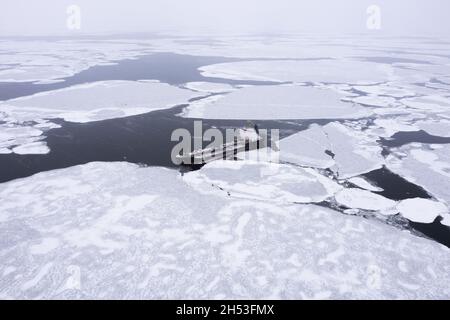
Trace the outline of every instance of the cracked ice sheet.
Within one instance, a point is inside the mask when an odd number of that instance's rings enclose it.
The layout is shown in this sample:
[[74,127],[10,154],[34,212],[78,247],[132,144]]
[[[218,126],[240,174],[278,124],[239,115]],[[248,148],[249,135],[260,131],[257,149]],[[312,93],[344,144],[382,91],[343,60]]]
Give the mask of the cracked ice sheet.
[[421,144],[409,144],[399,148],[391,149],[391,155],[387,156],[386,163],[387,167],[393,172],[401,176],[409,181],[422,187],[428,192],[439,200],[445,202],[449,207],[450,203],[450,145],[446,144],[438,145],[431,149],[427,145]]
[[373,113],[367,108],[340,101],[344,96],[332,90],[302,86],[282,85],[278,86],[268,86],[246,87],[223,96],[216,96],[211,100],[205,103],[195,103],[184,109],[182,116],[189,118],[220,119],[272,120],[277,119],[318,119],[359,118],[370,116]]
[[[182,182],[177,171],[154,167],[143,168],[127,163],[92,163],[39,174],[0,185],[0,229],[3,236],[0,241],[0,298],[95,299],[282,299],[319,298],[346,299],[446,299],[450,294],[450,250],[437,243],[375,221],[340,214],[327,208],[310,205],[283,205],[211,195],[206,197]],[[238,176],[243,172],[236,170]]]
[[10,100],[0,103],[3,110],[14,118],[33,120],[45,118],[61,118],[73,122],[88,122],[129,116],[172,107],[178,104],[185,103],[191,98],[200,96],[201,94],[154,81],[102,81],[79,85],[57,90],[39,93],[33,95]]
[[183,180],[200,192],[225,195],[238,198],[270,201],[282,203],[299,203],[320,202],[325,200],[342,188],[342,187],[330,179],[322,175],[311,169],[306,169],[287,165],[265,162],[259,162],[250,160],[244,161],[226,161],[222,160],[212,162],[206,165],[200,170],[185,174]]
[[[376,143],[377,137],[366,134],[362,131],[357,131],[350,128],[339,123],[333,122],[322,127],[315,124],[308,129],[281,140],[279,144],[280,150],[280,160],[302,166],[322,168],[329,168],[336,173],[339,179],[344,179],[353,177],[382,167],[384,160],[381,154],[382,148]],[[331,154],[325,154],[326,150],[334,153],[334,160]]]

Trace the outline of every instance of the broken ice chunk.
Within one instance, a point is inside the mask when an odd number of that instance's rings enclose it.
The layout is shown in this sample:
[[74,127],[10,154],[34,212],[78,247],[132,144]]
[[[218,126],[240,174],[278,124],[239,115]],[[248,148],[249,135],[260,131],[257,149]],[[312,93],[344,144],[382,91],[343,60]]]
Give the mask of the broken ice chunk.
[[305,130],[281,140],[279,144],[280,152],[280,160],[285,162],[294,163],[303,166],[322,168],[328,168],[334,165],[334,161],[331,156],[327,151],[331,151],[331,146],[327,136],[323,129],[319,125],[313,124],[309,129]]
[[375,186],[365,179],[360,177],[355,177],[348,179],[349,182],[363,189],[374,192],[379,192],[383,191],[383,189],[376,186]]
[[335,198],[338,203],[348,208],[353,209],[360,209],[364,210],[379,211],[381,214],[390,215],[398,213],[394,210],[391,210],[395,207],[396,203],[395,201],[388,199],[382,196],[368,191],[355,188],[346,188],[336,193]]
[[446,206],[442,203],[427,199],[416,198],[410,199],[403,200],[396,206],[401,215],[410,220],[414,222],[425,223],[431,223],[439,216],[444,216],[449,212]]

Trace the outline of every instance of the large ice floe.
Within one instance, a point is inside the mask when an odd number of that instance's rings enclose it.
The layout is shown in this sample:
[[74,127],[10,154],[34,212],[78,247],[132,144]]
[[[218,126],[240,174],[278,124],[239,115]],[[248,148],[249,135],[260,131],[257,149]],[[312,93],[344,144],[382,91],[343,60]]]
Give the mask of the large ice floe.
[[61,118],[73,122],[87,122],[129,116],[172,107],[177,104],[186,103],[189,99],[200,95],[189,90],[185,90],[155,81],[103,81],[78,85],[57,90],[39,93],[29,96],[17,98],[0,103],[0,107],[14,117],[34,119],[39,118]]
[[282,140],[279,142],[280,154],[280,160],[286,162],[308,167],[325,168],[329,168],[334,171],[338,178],[343,179],[353,177],[376,169],[382,167],[384,160],[381,154],[382,149],[376,142],[376,138],[368,135],[361,131],[357,131],[337,122],[333,122],[324,126],[314,125],[307,129]]
[[[84,165],[42,173],[0,185],[0,230],[3,235],[0,244],[0,298],[138,298],[231,298],[235,299],[258,298],[288,299],[293,298],[409,298],[447,298],[450,294],[450,250],[440,244],[378,222],[340,214],[332,210],[313,205],[280,203],[271,197],[261,200],[240,199],[222,194],[207,196],[186,184],[176,171],[160,168],[145,168],[125,163],[92,163]],[[210,171],[206,166],[204,174],[234,185],[231,176],[238,180],[251,167],[223,164],[225,171]],[[261,184],[261,195],[266,191],[266,185]],[[251,181],[245,180],[250,187],[257,188]]]
[[276,86],[262,86],[246,87],[223,96],[215,96],[213,100],[198,102],[188,107],[184,111],[183,116],[190,118],[221,119],[255,119],[262,120],[285,119],[325,119],[358,118],[366,117],[372,114],[369,109],[349,103],[340,100],[345,96],[332,90],[305,86],[285,85],[280,85]]
[[255,80],[274,81],[335,83],[366,84],[384,82],[393,78],[392,66],[368,62],[344,60],[325,59],[313,61],[307,60],[288,61],[284,60],[272,61],[250,61],[216,64],[207,66],[200,68],[203,76],[240,80]]

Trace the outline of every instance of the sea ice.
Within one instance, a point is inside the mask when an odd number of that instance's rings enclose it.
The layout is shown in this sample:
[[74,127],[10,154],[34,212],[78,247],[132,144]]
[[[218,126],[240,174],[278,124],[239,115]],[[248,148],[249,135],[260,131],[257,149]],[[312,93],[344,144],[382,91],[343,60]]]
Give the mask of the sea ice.
[[423,96],[411,98],[406,98],[401,100],[401,102],[408,107],[425,111],[435,112],[436,113],[448,111],[450,107],[450,98],[438,95],[430,95],[426,96]]
[[399,204],[398,202],[397,208],[401,215],[410,220],[414,222],[425,223],[431,223],[439,216],[443,216],[449,213],[448,208],[442,203],[426,199],[414,198],[415,199],[410,199],[402,200]]
[[325,152],[332,150],[332,146],[326,133],[321,126],[314,124],[307,129],[283,139],[279,141],[280,156],[280,160],[286,162],[297,164],[303,166],[319,168],[328,168],[334,165],[335,162],[330,155]]
[[450,206],[450,144],[444,144],[439,148],[431,149],[427,149],[425,144],[409,144],[393,150],[390,156],[387,157],[386,162],[387,166],[391,171],[420,186],[430,193],[439,200],[444,202]]
[[304,166],[308,166],[322,168],[330,168],[337,174],[339,179],[344,179],[359,175],[380,168],[385,161],[381,155],[381,148],[376,142],[376,137],[371,137],[363,132],[348,127],[336,122],[332,122],[322,127],[313,124],[310,129],[300,132],[280,141],[280,160]]
[[184,110],[183,116],[190,118],[221,119],[245,119],[249,120],[254,119],[263,120],[286,119],[333,119],[360,118],[369,116],[373,113],[367,108],[340,101],[344,96],[330,90],[311,87],[287,85],[280,85],[278,86],[264,86],[246,87],[221,97],[216,96],[213,102],[202,104],[199,109],[197,104],[192,105]]
[[171,107],[182,103],[186,103],[189,99],[200,95],[188,90],[177,88],[164,83],[149,81],[102,81],[79,85],[53,91],[38,93],[33,95],[10,100],[0,103],[1,107],[14,117],[18,114],[24,113],[36,118],[63,118],[67,121],[76,122],[89,122],[134,115]]
[[46,154],[50,152],[50,150],[48,146],[47,146],[45,142],[33,142],[31,143],[27,143],[13,148],[12,151],[17,154],[23,155],[30,154]]
[[283,203],[301,203],[320,202],[325,200],[342,188],[342,187],[330,179],[318,173],[312,169],[307,169],[286,165],[266,162],[248,161],[225,161],[221,160],[209,163],[200,170],[185,174],[183,180],[200,192],[216,194],[220,194],[237,198],[262,200]]
[[[0,242],[0,296],[5,299],[214,299],[295,299],[320,297],[334,299],[446,299],[450,294],[450,250],[439,244],[374,220],[344,215],[320,206],[295,204],[289,205],[211,195],[206,197],[182,181],[177,171],[154,167],[144,168],[129,163],[91,163],[74,167],[40,173],[30,177],[0,184],[0,231],[3,236]],[[237,181],[245,172],[243,167],[227,173],[235,175]]]
[[275,81],[286,82],[306,82],[329,83],[362,84],[367,84],[384,82],[392,77],[392,67],[388,65],[351,60],[337,60],[329,59],[327,60],[306,60],[288,61],[284,60],[276,61],[252,61],[224,63],[205,66],[200,68],[203,76],[239,80]]
[[376,186],[375,186],[371,183],[365,179],[360,177],[355,177],[348,179],[348,183],[349,182],[363,189],[374,192],[379,192],[383,191],[383,189]]
[[378,96],[386,96],[396,98],[403,98],[413,96],[415,95],[415,92],[410,89],[404,88],[389,84],[378,84],[380,85],[360,86],[353,86],[353,89],[363,92],[367,94]]
[[364,96],[359,96],[354,98],[350,98],[346,99],[348,100],[355,103],[372,107],[389,107],[396,106],[397,104],[396,99],[389,97],[371,95],[368,95]]
[[383,214],[389,215],[397,213],[394,209],[396,205],[395,201],[388,199],[380,195],[373,193],[369,191],[355,188],[346,188],[336,193],[335,198],[338,203],[348,208],[353,209],[359,209],[366,210],[377,211]]
[[49,41],[42,41],[38,40],[26,41],[5,40],[0,42],[0,51],[7,52],[13,48],[13,53],[2,55],[2,60],[0,66],[4,66],[8,68],[0,71],[0,82],[19,82],[52,83],[63,81],[63,79],[94,66],[106,65],[118,60],[132,59],[145,54],[150,54],[149,47],[125,41],[115,42],[98,40],[92,41],[81,40]]
[[189,82],[184,85],[184,87],[191,90],[200,92],[215,93],[222,93],[229,92],[235,90],[235,88],[229,84],[223,83],[201,82]]
[[440,118],[442,119],[431,120],[427,120],[419,121],[414,124],[416,126],[421,130],[425,131],[431,135],[450,138],[450,121]]

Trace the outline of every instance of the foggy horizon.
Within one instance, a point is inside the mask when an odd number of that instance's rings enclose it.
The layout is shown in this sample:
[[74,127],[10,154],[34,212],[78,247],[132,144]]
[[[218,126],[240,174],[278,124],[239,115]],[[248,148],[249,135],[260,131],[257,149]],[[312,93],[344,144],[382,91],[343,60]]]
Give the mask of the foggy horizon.
[[[125,2],[114,2],[99,0],[94,2],[85,0],[71,1],[46,0],[31,3],[28,1],[21,0],[11,3],[4,3],[0,15],[0,36],[74,36],[104,34],[154,33],[190,35],[215,34],[270,34],[293,33],[344,34],[369,33],[381,35],[438,35],[449,35],[450,23],[447,18],[450,7],[448,1],[439,0],[425,1],[415,0],[411,1],[401,0],[395,2],[382,0],[378,1],[365,0],[357,1],[346,0],[338,2],[329,0],[308,1],[281,0],[276,2],[264,0],[260,1],[248,0],[244,3],[234,0],[223,2],[200,0],[187,1],[171,0],[156,0],[152,1],[132,0]],[[368,17],[367,8],[371,5],[377,5],[381,10],[382,23],[380,30],[367,30],[366,23]],[[67,8],[71,5],[77,5],[81,11],[81,28],[77,30],[69,30],[66,25],[68,15]]]

